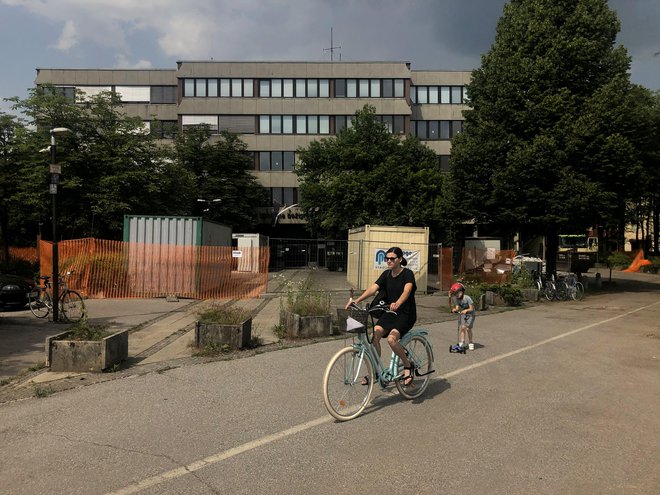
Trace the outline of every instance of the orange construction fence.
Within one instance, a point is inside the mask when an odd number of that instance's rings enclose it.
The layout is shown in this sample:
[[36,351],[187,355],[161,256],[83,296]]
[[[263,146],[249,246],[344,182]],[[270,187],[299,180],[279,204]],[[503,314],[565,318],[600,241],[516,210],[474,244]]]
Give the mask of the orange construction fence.
[[[9,246],[9,260],[13,260],[15,261],[22,260],[34,265],[38,262],[38,253],[36,247],[17,247]],[[2,261],[2,254],[4,250],[0,249],[0,261]]]
[[[60,276],[73,271],[67,282],[69,286],[92,298],[134,298],[176,296],[184,298],[205,299],[228,299],[255,298],[266,292],[270,249],[266,247],[243,248],[237,249],[230,246],[184,246],[165,244],[134,243],[88,238],[58,242],[58,265]],[[41,240],[40,251],[41,275],[52,275],[52,243]]]
[[647,266],[652,265],[652,261],[644,259],[644,253],[642,249],[639,249],[628,268],[621,271],[628,272],[638,272],[643,266]]

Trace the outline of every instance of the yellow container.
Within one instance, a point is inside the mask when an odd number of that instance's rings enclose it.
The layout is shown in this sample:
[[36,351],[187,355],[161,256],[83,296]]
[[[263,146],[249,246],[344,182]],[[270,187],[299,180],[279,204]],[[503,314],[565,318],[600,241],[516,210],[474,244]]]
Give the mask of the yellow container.
[[414,272],[418,292],[427,292],[429,249],[429,227],[389,226],[378,226],[366,225],[364,226],[349,230],[348,239],[347,280],[351,286],[360,290],[364,290],[376,281],[379,276],[387,267],[385,260],[385,252],[392,247],[397,247],[401,248],[408,263],[407,267]]

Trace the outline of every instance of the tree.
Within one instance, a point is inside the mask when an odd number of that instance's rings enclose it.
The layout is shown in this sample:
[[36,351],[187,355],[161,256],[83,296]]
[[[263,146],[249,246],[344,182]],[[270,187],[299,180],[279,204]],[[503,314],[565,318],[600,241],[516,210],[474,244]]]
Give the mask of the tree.
[[314,215],[308,217],[308,228],[316,231],[320,228],[330,235],[343,235],[348,229],[367,224],[382,225],[427,226],[442,239],[451,234],[449,218],[451,202],[437,156],[416,138],[409,136],[402,139],[390,133],[385,125],[375,120],[375,108],[366,106],[352,118],[352,127],[343,129],[337,136],[312,142],[306,149],[299,149],[299,162],[295,168],[299,179],[299,203],[303,211],[318,210]]
[[27,227],[32,230],[36,224],[48,223],[50,211],[48,153],[36,153],[35,150],[47,147],[50,141],[49,130],[55,127],[66,127],[72,132],[57,136],[57,160],[62,166],[61,182],[58,187],[58,206],[59,228],[62,238],[78,238],[92,236],[110,239],[120,239],[123,231],[123,214],[186,214],[193,188],[192,177],[176,163],[168,160],[164,151],[145,130],[141,119],[124,115],[121,110],[121,100],[112,92],[104,92],[74,104],[51,87],[43,87],[32,91],[26,100],[13,99],[16,108],[31,118],[36,131],[31,134],[32,151],[31,162],[23,162],[19,175],[22,189],[17,192],[16,200],[25,207]]
[[[266,191],[249,171],[253,168],[252,161],[247,152],[247,146],[234,134],[224,131],[211,141],[211,134],[208,126],[195,126],[178,136],[175,144],[174,159],[193,176],[195,196],[191,198],[189,206],[192,211],[209,219],[232,227],[234,231],[249,231],[255,228],[258,222],[257,207],[269,205]],[[199,203],[197,199],[213,200],[221,199],[217,204]],[[208,212],[202,211],[208,207]]]
[[498,24],[495,43],[483,57],[481,67],[473,72],[468,88],[470,109],[465,112],[464,130],[452,143],[452,178],[455,194],[461,194],[466,216],[507,229],[532,229],[546,234],[548,245],[548,269],[554,270],[558,229],[579,231],[590,226],[605,225],[623,235],[626,205],[642,171],[640,141],[648,132],[637,118],[643,111],[644,104],[628,79],[629,58],[623,46],[614,47],[620,25],[615,13],[608,8],[606,0],[511,0]]

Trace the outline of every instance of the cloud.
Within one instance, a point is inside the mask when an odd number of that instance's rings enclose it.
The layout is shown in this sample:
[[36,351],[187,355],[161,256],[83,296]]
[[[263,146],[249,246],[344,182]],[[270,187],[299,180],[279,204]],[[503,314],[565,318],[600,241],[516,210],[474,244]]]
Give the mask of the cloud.
[[75,27],[73,21],[69,20],[65,24],[57,43],[53,46],[57,49],[62,51],[67,52],[74,46],[78,43],[78,34]]

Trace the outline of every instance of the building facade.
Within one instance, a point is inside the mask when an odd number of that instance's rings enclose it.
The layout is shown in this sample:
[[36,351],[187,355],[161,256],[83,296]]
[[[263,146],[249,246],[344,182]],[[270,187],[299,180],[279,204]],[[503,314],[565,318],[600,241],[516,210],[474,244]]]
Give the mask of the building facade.
[[[153,133],[161,139],[170,139],[190,126],[208,124],[215,133],[225,130],[239,134],[253,158],[255,176],[270,192],[272,205],[281,208],[298,202],[297,179],[294,170],[297,148],[308,146],[311,141],[337,134],[343,128],[351,125],[351,117],[366,104],[373,106],[379,119],[395,134],[411,134],[417,136],[437,154],[442,167],[448,171],[451,138],[462,130],[466,96],[465,87],[471,77],[468,71],[414,71],[408,62],[245,62],[179,61],[175,69],[37,69],[36,85],[54,85],[73,99],[79,90],[88,95],[110,90],[120,94],[127,114],[141,118]],[[295,223],[300,215],[291,207],[280,220],[282,224]]]

